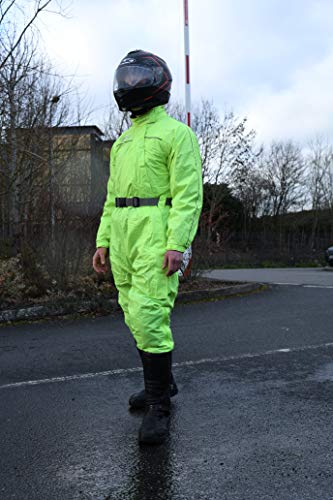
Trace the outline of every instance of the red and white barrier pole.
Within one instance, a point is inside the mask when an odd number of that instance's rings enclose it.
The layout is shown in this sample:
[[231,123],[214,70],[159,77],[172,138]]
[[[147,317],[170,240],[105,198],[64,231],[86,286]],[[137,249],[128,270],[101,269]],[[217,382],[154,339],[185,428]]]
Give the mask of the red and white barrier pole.
[[[190,63],[189,40],[189,17],[188,0],[184,0],[184,40],[185,62],[185,100],[186,120],[189,127],[191,126],[191,99],[190,76]],[[186,278],[190,277],[191,272],[192,262],[192,248],[191,246],[187,249],[186,249],[183,255],[183,261],[181,274]]]
[[184,0],[184,39],[185,61],[185,104],[187,124],[189,126],[191,126],[191,99],[190,76],[190,60],[189,37],[189,17],[188,0]]

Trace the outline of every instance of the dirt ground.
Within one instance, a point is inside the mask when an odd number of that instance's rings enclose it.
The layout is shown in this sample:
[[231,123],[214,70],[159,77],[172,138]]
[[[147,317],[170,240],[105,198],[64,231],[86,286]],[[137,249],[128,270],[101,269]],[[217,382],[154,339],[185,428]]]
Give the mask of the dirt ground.
[[[53,279],[41,268],[37,272],[26,274],[18,257],[13,258],[0,261],[0,310],[12,309],[19,307],[28,307],[39,304],[45,304],[67,300],[83,299],[81,300],[116,298],[117,292],[113,282],[111,272],[104,276],[99,276],[95,273],[86,276],[72,277],[68,277],[67,282],[63,285]],[[194,272],[190,279],[180,278],[179,291],[186,291],[203,290],[221,287],[225,285],[229,286],[233,283],[201,277]]]

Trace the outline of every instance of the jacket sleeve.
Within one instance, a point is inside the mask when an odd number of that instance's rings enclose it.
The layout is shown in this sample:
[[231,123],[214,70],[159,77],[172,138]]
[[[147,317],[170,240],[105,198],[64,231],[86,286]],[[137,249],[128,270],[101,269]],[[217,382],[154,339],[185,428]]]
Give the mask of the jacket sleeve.
[[169,213],[167,236],[167,250],[175,250],[183,252],[189,247],[195,236],[197,229],[203,201],[203,194],[201,160],[199,146],[195,135],[190,128],[184,125],[180,127],[176,131],[169,160],[170,189],[172,200],[172,206]]
[[113,176],[114,174],[113,169],[115,149],[114,144],[111,149],[110,158],[110,174],[107,185],[107,193],[101,218],[96,238],[96,248],[102,247],[109,248],[110,240],[111,224],[110,224],[112,212],[115,206],[115,196],[113,187]]

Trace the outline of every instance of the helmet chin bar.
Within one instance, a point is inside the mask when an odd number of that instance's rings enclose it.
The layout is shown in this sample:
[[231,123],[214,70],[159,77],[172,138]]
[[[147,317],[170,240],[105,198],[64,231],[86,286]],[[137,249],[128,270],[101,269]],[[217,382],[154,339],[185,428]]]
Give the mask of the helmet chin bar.
[[153,108],[151,107],[147,108],[143,108],[139,107],[141,108],[134,108],[130,110],[131,113],[130,118],[134,118],[141,115],[145,114]]

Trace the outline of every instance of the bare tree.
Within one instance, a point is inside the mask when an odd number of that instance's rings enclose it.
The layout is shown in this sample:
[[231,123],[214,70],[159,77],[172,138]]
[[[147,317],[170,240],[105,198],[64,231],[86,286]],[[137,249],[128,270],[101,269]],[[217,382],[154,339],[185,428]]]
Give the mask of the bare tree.
[[113,103],[109,106],[107,115],[104,120],[103,127],[105,137],[110,140],[116,140],[123,132],[129,128],[131,124],[130,117],[130,113],[126,112],[126,113],[120,111],[115,103]]
[[63,13],[60,0],[0,0],[0,71],[6,64],[10,58],[36,24],[37,18],[51,6],[51,4],[55,5],[56,11],[59,14]]
[[305,187],[305,164],[301,148],[291,141],[286,142],[273,142],[268,151],[263,154],[260,164],[261,174],[265,191],[265,195],[263,213],[276,217],[282,214],[285,214],[292,209],[296,209],[302,207],[304,203]]
[[185,106],[180,101],[176,101],[171,99],[171,101],[166,105],[166,109],[169,115],[176,119],[176,120],[180,121],[184,123],[187,123]]
[[[255,135],[254,131],[246,128],[247,122],[246,118],[240,119],[231,112],[225,113],[221,119],[217,110],[210,101],[202,101],[201,106],[194,115],[193,126],[199,141],[203,165],[203,178],[206,185],[215,186],[215,189],[206,189],[206,195],[210,213],[204,215],[207,234],[209,248],[215,229],[226,216],[223,206],[224,190],[216,188],[224,183],[233,186],[236,193],[239,186],[237,180],[241,172],[250,170],[253,154],[253,146]],[[227,238],[219,235],[220,242]]]
[[[52,180],[53,175],[51,171],[53,146],[52,127],[56,127],[62,124],[68,124],[72,118],[71,107],[69,103],[68,88],[62,79],[52,73],[50,65],[38,58],[34,46],[25,41],[12,52],[0,74],[0,94],[1,106],[0,111],[1,139],[2,145],[0,153],[0,189],[2,213],[2,224],[7,224],[7,236],[17,238],[22,232],[22,226],[23,220],[25,229],[29,215],[38,205],[37,199],[49,192],[49,198],[53,197]],[[50,202],[51,212],[54,205],[52,198]]]
[[201,153],[203,179],[204,183],[216,184],[216,180],[219,175],[219,159],[220,155],[219,146],[219,139],[221,132],[221,123],[219,113],[211,101],[206,100],[202,100],[200,105],[195,106],[193,114],[192,127],[198,139]]
[[307,179],[307,184],[311,199],[311,207],[313,212],[311,238],[310,241],[311,248],[316,248],[316,243],[319,219],[322,212],[326,210],[332,213],[331,234],[333,234],[333,146],[321,137],[317,137],[309,143],[309,152],[306,159],[307,169],[308,174]]

